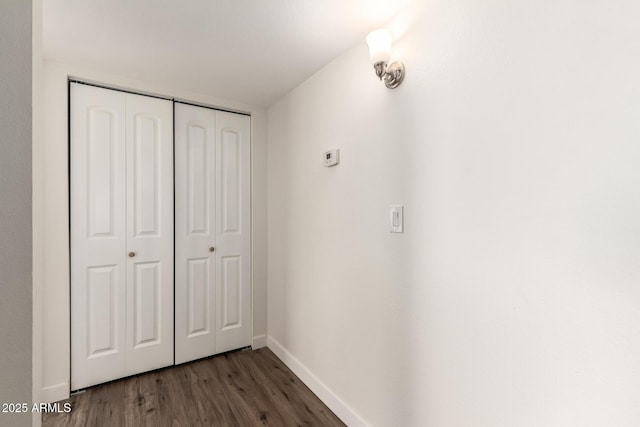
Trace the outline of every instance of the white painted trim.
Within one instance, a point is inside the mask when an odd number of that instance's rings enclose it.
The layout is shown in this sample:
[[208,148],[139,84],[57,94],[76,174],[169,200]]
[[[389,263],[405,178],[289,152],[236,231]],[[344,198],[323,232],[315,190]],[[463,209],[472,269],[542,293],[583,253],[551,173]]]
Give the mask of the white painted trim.
[[41,395],[41,401],[44,403],[51,403],[63,400],[69,398],[70,387],[68,382],[66,382],[42,388]]
[[267,339],[267,346],[288,368],[292,370],[299,379],[346,424],[351,427],[366,427],[371,426],[361,417],[343,400],[325,384],[273,337],[269,335]]
[[253,336],[252,341],[252,348],[255,349],[262,348],[267,346],[267,335],[265,334],[260,334],[262,335]]

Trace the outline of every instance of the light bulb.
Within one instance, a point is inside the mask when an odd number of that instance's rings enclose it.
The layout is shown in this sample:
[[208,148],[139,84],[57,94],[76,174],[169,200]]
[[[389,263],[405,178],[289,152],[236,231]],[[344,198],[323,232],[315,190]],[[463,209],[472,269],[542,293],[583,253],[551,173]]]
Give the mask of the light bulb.
[[384,29],[380,29],[372,32],[367,35],[365,40],[369,48],[370,59],[372,64],[374,64],[381,62],[388,63],[390,56],[393,39],[393,35],[391,31]]

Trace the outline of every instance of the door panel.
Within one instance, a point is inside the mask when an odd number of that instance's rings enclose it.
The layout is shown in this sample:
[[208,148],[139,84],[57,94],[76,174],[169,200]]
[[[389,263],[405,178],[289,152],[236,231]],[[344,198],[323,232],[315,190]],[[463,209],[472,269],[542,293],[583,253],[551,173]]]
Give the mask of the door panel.
[[218,249],[216,253],[216,353],[222,352],[250,345],[252,329],[251,320],[251,271],[250,158],[250,117],[238,114],[218,111],[216,117],[218,142],[217,147],[218,152],[216,168],[219,189],[217,193],[217,204],[216,239]]
[[240,137],[235,130],[227,128],[221,130],[220,134],[221,138],[221,160],[220,165],[222,169],[221,194],[221,203],[219,209],[222,213],[222,222],[221,233],[235,233],[240,232],[239,227],[241,222],[240,217],[241,210],[240,203],[240,197],[242,193],[240,186]]
[[202,258],[200,259],[191,259],[187,260],[188,268],[187,293],[188,317],[188,323],[187,338],[192,338],[201,335],[211,333],[211,308],[209,303],[211,287],[210,268],[210,263],[208,258]]
[[82,388],[126,375],[125,357],[126,319],[126,225],[125,205],[126,199],[125,152],[125,99],[122,93],[83,85],[71,84],[70,166],[71,274],[71,342],[72,390]]
[[175,107],[176,121],[176,163],[175,167],[176,191],[176,364],[251,345],[250,216],[250,118],[239,114],[229,113],[177,103]]
[[79,84],[71,83],[70,175],[71,253],[71,386],[73,390],[173,364],[173,115],[172,102]]
[[88,154],[89,205],[88,216],[90,237],[113,237],[114,233],[115,220],[114,216],[115,180],[117,176],[116,166],[117,162],[116,151],[118,147],[117,130],[118,123],[115,111],[110,111],[103,108],[88,107],[88,144],[87,148]]
[[127,371],[129,375],[155,369],[173,364],[173,109],[170,101],[126,93],[127,177],[127,277]]
[[88,267],[87,290],[87,318],[89,343],[88,352],[88,358],[100,357],[108,353],[118,352],[117,340],[118,330],[116,311],[118,304],[118,265],[109,266],[93,267]]
[[160,340],[161,323],[160,321],[161,293],[160,264],[156,262],[138,263],[134,264],[135,273],[134,290],[134,348],[151,345],[158,344]]
[[176,103],[175,108],[175,165],[176,201],[175,210],[176,256],[175,260],[176,278],[175,361],[181,363],[215,354],[215,290],[213,281],[215,277],[215,252],[211,252],[210,247],[216,250],[215,231],[215,154],[216,114],[214,110]]
[[224,331],[232,328],[241,326],[242,308],[242,291],[241,287],[242,279],[241,275],[240,256],[228,256],[221,258],[221,264],[222,268],[221,275],[222,279],[220,284],[222,292],[221,302],[222,312],[220,329]]
[[160,193],[161,181],[160,177],[161,165],[161,131],[158,118],[144,114],[137,114],[134,118],[135,122],[133,135],[134,153],[134,208],[135,226],[134,233],[135,237],[148,236],[158,237],[159,233],[160,207]]
[[[199,234],[210,235],[209,211],[212,200],[212,196],[208,190],[211,188],[207,179],[202,179],[211,176],[209,170],[211,166],[207,156],[207,151],[213,151],[213,147],[208,147],[207,138],[207,129],[201,126],[191,124],[187,126],[187,133],[186,146],[188,162],[187,169],[187,195],[188,199],[187,204],[189,225],[188,230],[189,234]],[[209,132],[213,132],[210,128]]]

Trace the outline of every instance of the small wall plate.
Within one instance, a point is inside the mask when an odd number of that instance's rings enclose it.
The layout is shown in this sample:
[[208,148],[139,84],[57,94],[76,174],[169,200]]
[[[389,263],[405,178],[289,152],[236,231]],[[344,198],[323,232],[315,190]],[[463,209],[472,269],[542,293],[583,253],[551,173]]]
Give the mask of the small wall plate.
[[403,205],[390,205],[390,233],[403,233],[404,217],[403,219],[404,209]]
[[323,163],[325,167],[335,166],[335,165],[339,164],[339,149],[334,149],[336,150],[330,150],[325,152],[323,156]]

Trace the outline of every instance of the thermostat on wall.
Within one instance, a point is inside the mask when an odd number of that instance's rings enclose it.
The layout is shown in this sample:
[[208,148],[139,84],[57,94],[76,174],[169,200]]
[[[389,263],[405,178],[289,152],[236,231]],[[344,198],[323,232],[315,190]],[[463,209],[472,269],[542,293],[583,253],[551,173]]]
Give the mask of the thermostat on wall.
[[324,166],[327,167],[334,166],[338,164],[339,164],[339,154],[340,150],[338,149],[334,149],[336,150],[331,150],[324,153]]

